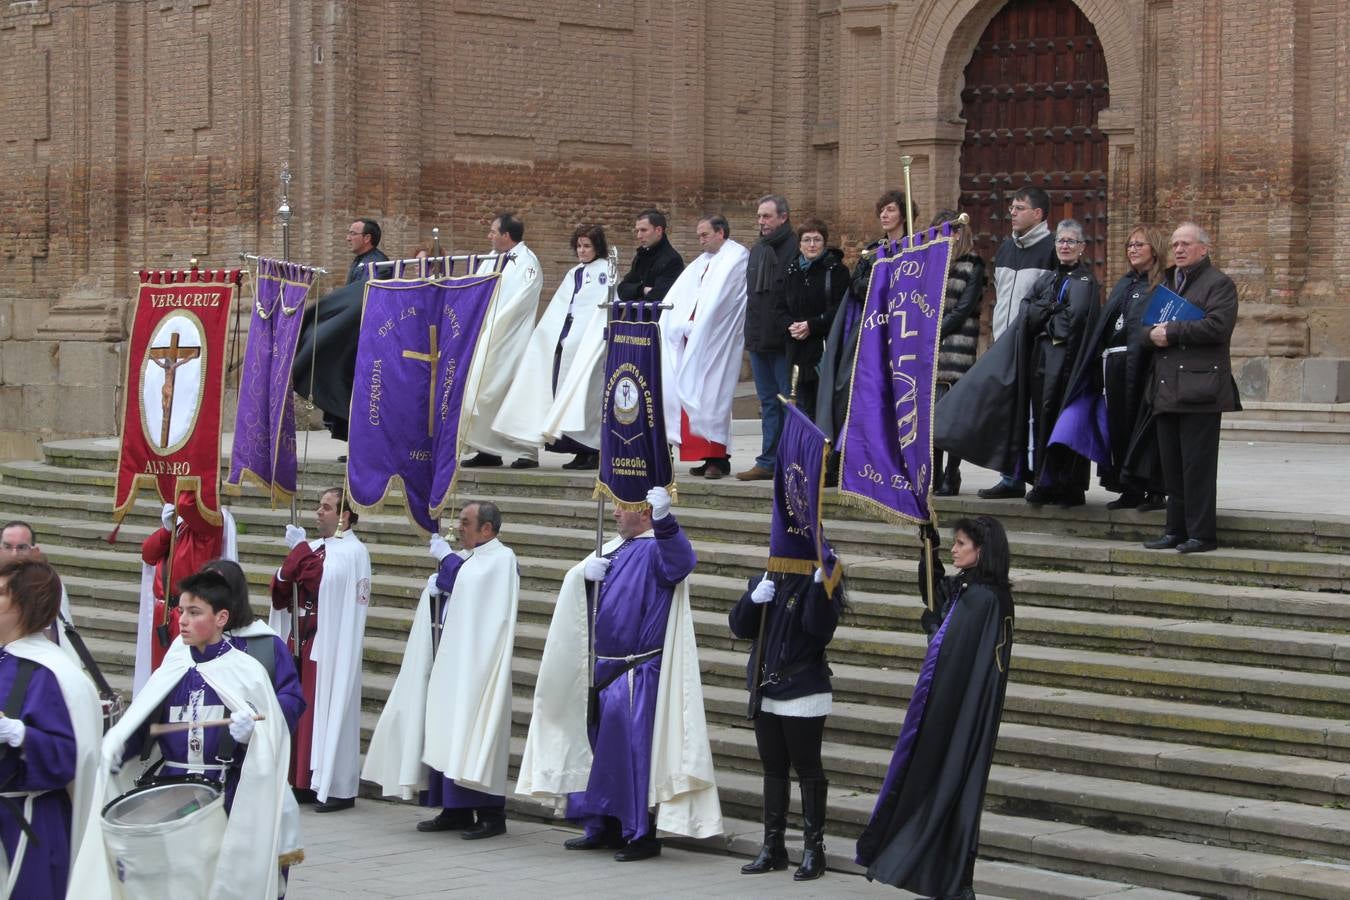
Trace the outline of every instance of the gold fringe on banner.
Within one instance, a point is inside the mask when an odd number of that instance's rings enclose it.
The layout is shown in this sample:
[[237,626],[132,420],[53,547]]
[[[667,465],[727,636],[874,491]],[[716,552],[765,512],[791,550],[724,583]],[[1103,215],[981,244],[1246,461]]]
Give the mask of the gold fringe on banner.
[[[609,486],[597,477],[591,499],[596,500],[606,500],[612,503],[618,508],[630,511],[638,511],[649,510],[650,506],[645,499],[640,501],[626,501],[615,496]],[[672,480],[665,488],[671,496],[672,504],[678,502],[678,495],[676,483]]]
[[767,572],[773,572],[789,574],[812,575],[818,566],[814,560],[770,556],[766,568]]

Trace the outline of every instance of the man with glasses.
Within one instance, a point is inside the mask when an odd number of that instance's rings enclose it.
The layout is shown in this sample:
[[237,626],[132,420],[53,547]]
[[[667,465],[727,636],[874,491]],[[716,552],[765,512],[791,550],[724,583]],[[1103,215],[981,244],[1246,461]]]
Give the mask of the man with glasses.
[[381,237],[381,227],[374,219],[362,218],[351,223],[346,234],[347,243],[354,256],[349,272],[346,283],[365,282],[368,278],[368,263],[387,261],[388,257],[378,248]]
[[[1040,188],[1028,186],[1014,193],[1009,209],[1009,218],[1013,233],[1002,242],[995,255],[993,276],[996,298],[991,321],[992,338],[997,341],[1015,318],[1023,300],[1041,278],[1053,272],[1057,265],[1055,246],[1048,223],[1050,204],[1048,195]],[[1026,488],[1016,479],[1016,473],[1004,472],[998,484],[977,492],[982,499],[1021,498]]]
[[1184,221],[1173,233],[1171,247],[1175,265],[1166,271],[1163,282],[1204,313],[1202,318],[1191,321],[1173,321],[1145,327],[1154,349],[1150,380],[1161,466],[1168,499],[1165,534],[1143,545],[1149,549],[1175,549],[1182,553],[1205,552],[1217,549],[1216,506],[1217,459],[1222,412],[1242,409],[1231,370],[1230,342],[1237,318],[1238,295],[1233,280],[1210,263],[1210,238],[1200,225]]

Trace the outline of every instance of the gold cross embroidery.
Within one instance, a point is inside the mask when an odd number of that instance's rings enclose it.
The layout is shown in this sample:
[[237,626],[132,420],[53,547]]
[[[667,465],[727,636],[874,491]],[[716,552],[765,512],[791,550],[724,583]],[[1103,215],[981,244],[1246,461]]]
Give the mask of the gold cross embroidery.
[[164,370],[164,382],[162,390],[162,421],[160,447],[165,448],[169,447],[170,428],[176,376],[176,369],[190,360],[200,357],[202,347],[179,347],[179,334],[175,332],[171,336],[170,344],[166,347],[150,348],[148,355],[152,363]]
[[428,415],[428,436],[434,436],[434,422],[435,402],[437,383],[437,368],[440,356],[437,338],[437,328],[434,324],[429,329],[429,350],[426,354],[404,349],[402,357],[427,362],[430,368],[429,404]]

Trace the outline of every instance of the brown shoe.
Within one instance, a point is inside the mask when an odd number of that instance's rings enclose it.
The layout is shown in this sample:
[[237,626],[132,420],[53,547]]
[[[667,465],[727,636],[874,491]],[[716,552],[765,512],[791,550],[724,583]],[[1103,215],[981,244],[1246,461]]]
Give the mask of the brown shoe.
[[757,464],[750,469],[736,475],[738,480],[745,481],[772,480],[774,475],[773,471],[762,467]]

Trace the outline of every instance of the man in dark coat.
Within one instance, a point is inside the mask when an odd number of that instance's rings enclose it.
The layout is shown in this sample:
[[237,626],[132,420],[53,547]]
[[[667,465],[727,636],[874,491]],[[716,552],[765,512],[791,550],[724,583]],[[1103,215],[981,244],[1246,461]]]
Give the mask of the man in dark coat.
[[1175,266],[1167,270],[1165,283],[1204,313],[1203,318],[1144,326],[1154,349],[1150,389],[1162,470],[1168,498],[1165,535],[1144,545],[1150,549],[1176,549],[1181,553],[1206,552],[1217,548],[1216,505],[1217,460],[1222,412],[1242,409],[1231,372],[1230,341],[1237,318],[1238,295],[1233,281],[1213,265],[1209,257],[1210,239],[1199,225],[1186,221],[1174,231],[1171,244]]
[[366,282],[369,276],[368,263],[387,261],[387,257],[378,247],[381,236],[381,227],[374,219],[360,219],[351,223],[345,238],[354,256],[345,285],[323,297],[305,312],[292,369],[292,383],[296,393],[311,398],[323,414],[323,422],[334,438],[346,441],[355,364]]
[[747,302],[745,324],[745,348],[749,354],[760,407],[762,439],[761,452],[751,468],[736,475],[739,480],[747,481],[772,479],[777,441],[782,427],[783,414],[778,395],[788,395],[791,389],[786,350],[787,333],[776,312],[782,305],[788,264],[799,255],[799,241],[790,223],[788,201],[780,195],[767,195],[759,200],[757,217],[761,238],[751,250],[746,272],[747,282]]
[[634,230],[639,244],[629,272],[616,287],[617,299],[628,301],[640,300],[661,301],[685,267],[683,259],[670,243],[666,235],[667,220],[664,214],[655,209],[646,209],[637,217]]

